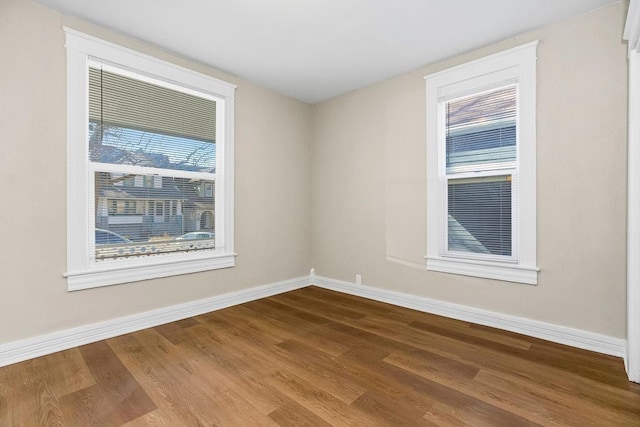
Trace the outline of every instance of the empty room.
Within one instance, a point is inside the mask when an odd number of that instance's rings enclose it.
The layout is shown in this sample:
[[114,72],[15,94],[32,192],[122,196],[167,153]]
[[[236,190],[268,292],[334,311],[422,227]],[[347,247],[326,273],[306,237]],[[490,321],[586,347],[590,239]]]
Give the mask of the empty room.
[[430,425],[509,426],[640,426],[640,0],[324,0],[112,0],[0,0],[0,194],[4,201],[0,221],[0,426],[210,426],[371,426]]

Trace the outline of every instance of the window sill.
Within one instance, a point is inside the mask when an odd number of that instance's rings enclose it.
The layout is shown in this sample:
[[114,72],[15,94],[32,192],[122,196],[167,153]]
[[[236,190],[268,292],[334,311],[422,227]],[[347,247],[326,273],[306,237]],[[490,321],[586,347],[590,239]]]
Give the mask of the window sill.
[[426,262],[427,270],[484,278],[535,285],[537,284],[537,277],[539,269],[536,267],[527,267],[515,264],[507,264],[457,259],[447,259],[439,257],[426,257]]
[[68,272],[62,275],[67,279],[68,291],[73,291],[158,278],[232,267],[235,266],[235,254],[217,254],[197,257],[176,257],[172,259],[163,259],[156,261],[125,265],[106,265],[87,270]]

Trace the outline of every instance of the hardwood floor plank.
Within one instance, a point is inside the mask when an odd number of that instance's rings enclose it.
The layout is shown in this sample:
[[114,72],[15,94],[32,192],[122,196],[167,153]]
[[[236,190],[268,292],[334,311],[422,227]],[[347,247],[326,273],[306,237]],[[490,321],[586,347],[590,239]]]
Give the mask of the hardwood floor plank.
[[[10,407],[7,398],[2,394],[0,394],[0,425],[7,426],[12,425],[10,424],[11,412]],[[0,383],[2,381],[0,378]]]
[[316,327],[316,326],[332,322],[331,320],[322,316],[318,316],[270,299],[261,299],[263,300],[254,301],[246,304],[247,307],[255,309],[265,313],[265,314],[284,322],[302,329]]
[[64,425],[64,416],[60,402],[58,398],[53,391],[49,382],[45,381],[38,383],[37,392],[40,398],[41,411],[40,424],[48,426],[60,426]]
[[346,294],[313,286],[294,291],[299,292],[303,295],[312,294],[326,301],[330,300],[342,303],[352,307],[358,307],[369,313],[377,313],[382,314],[392,311],[398,307],[390,304],[369,299],[356,297]]
[[[162,358],[158,359],[148,352],[143,344],[136,338],[139,334],[129,334],[109,340],[110,345],[130,371],[137,381],[147,392],[158,408],[157,413],[161,413],[165,423],[169,425],[178,425],[182,424],[204,426],[205,422],[200,419],[197,409],[193,407],[181,388],[177,387],[171,375],[167,372],[166,361]],[[209,386],[215,390],[216,384]]]
[[[289,362],[288,369],[293,369],[296,374],[311,382],[315,385],[346,403],[350,403],[364,393],[366,389],[358,385],[353,381],[345,377],[339,366],[336,365],[334,360],[330,355],[326,354],[321,351],[294,340],[288,340],[272,348],[272,354],[278,355],[278,360],[283,360]],[[295,370],[290,364],[296,365]]]
[[565,407],[552,400],[547,399],[533,398],[526,394],[518,392],[518,388],[514,386],[512,390],[493,387],[492,384],[488,384],[477,381],[478,374],[475,378],[468,379],[441,374],[432,370],[419,359],[414,359],[395,354],[384,359],[385,362],[430,380],[471,397],[490,404],[496,407],[517,415],[536,423],[544,425],[584,425],[589,422],[589,417],[584,417],[579,412],[573,413],[567,413]]
[[621,381],[620,375],[612,375],[608,373],[612,369],[601,369],[602,363],[597,363],[597,358],[592,355],[588,360],[581,360],[580,352],[573,350],[569,352],[574,356],[568,359],[564,350],[557,347],[553,348],[548,347],[542,351],[535,345],[530,349],[519,348],[482,337],[455,331],[423,322],[416,321],[409,324],[410,327],[428,331],[439,335],[474,344],[483,348],[518,357],[534,362],[539,363],[575,373],[587,378],[613,385],[620,385],[629,381]]
[[184,341],[185,333],[184,328],[181,327],[174,322],[170,323],[154,327],[154,330],[160,334],[166,339],[173,344],[176,345]]
[[259,339],[261,343],[277,344],[285,339],[282,333],[277,333],[271,325],[260,321],[260,319],[249,315],[241,310],[237,310],[233,309],[228,309],[213,313],[206,322],[205,327],[210,328],[213,333],[222,330],[229,332],[234,331],[242,331],[242,337],[246,339],[250,338]]
[[309,287],[0,368],[0,426],[62,425],[141,426],[305,426],[417,426],[421,425],[522,426],[534,425],[557,426],[640,426],[640,385],[627,382],[622,360],[521,335],[313,287]]
[[527,355],[529,359],[539,361],[549,365],[552,365],[579,375],[583,377],[588,378],[617,387],[627,388],[630,383],[624,377],[624,368],[619,363],[619,359],[614,357],[572,348],[553,343],[546,343],[540,340],[532,344],[531,348]]
[[375,425],[384,425],[382,422],[366,412],[350,406],[309,382],[292,373],[283,370],[265,379],[269,384],[277,390],[287,395],[292,399],[330,424],[336,426],[352,426]]
[[[599,402],[584,399],[579,396],[571,394],[522,378],[518,378],[482,370],[475,379],[476,384],[488,384],[496,394],[503,392],[525,398],[530,401],[530,405],[535,408],[543,409],[555,419],[563,421],[561,425],[586,425],[594,421],[601,425],[640,425],[640,416],[635,412],[626,410],[630,408],[618,408],[614,411],[605,400]],[[640,398],[635,406],[640,410]],[[629,400],[633,401],[632,395]]]
[[[363,330],[347,325],[331,325],[326,328],[329,328],[333,337],[341,337],[340,333],[349,338],[342,338],[349,340],[355,344],[354,347],[367,348],[369,352],[382,352],[385,359],[389,357],[395,353],[402,352],[407,355],[410,355],[423,361],[424,365],[435,372],[439,372],[443,375],[452,376],[460,376],[467,379],[472,379],[479,372],[479,367],[469,364],[416,347],[393,339],[389,337],[375,334],[367,330]],[[393,336],[398,338],[398,333]],[[375,349],[371,349],[372,345]]]
[[[268,415],[279,408],[289,403],[289,399],[270,388],[261,379],[274,373],[276,369],[264,368],[264,361],[250,355],[240,358],[231,357],[222,353],[219,348],[212,348],[203,343],[198,345],[190,345],[187,351],[195,353],[199,352],[206,355],[209,362],[206,367],[220,373],[219,384],[244,396],[257,409],[264,415]],[[188,345],[183,343],[183,347]]]
[[[467,343],[466,339],[461,335],[457,339],[450,336],[445,336],[419,329],[407,328],[401,331],[394,329],[400,325],[394,326],[380,319],[373,319],[365,318],[358,321],[357,325],[368,331],[376,333],[391,339],[396,338],[416,347],[426,349],[437,354],[475,366],[479,368],[484,367],[511,375],[533,377],[552,383],[558,378],[563,378],[562,384],[566,387],[572,387],[573,393],[586,393],[585,397],[596,400],[602,399],[603,394],[614,392],[614,397],[619,390],[612,389],[604,384],[595,384],[587,379],[539,362],[534,358],[528,357],[524,359],[518,354],[514,355],[510,350],[505,353],[496,350],[489,343],[489,348]],[[617,375],[625,381],[627,377],[619,370],[624,368],[618,359]],[[633,383],[621,381],[628,387],[635,387]],[[584,351],[567,347],[568,351],[575,350],[579,353]],[[594,359],[603,356],[592,353]],[[503,333],[497,329],[495,333]],[[513,333],[505,332],[508,336]]]
[[294,401],[288,401],[290,402],[280,407],[269,414],[269,417],[273,419],[279,426],[286,427],[329,427],[331,425],[313,413]]
[[251,319],[251,322],[256,323],[261,327],[269,330],[282,341],[290,339],[296,339],[313,347],[322,348],[324,352],[336,356],[342,354],[351,348],[350,343],[326,339],[322,332],[322,325],[302,329],[294,325],[284,323],[277,319],[267,317],[258,311],[243,306],[238,308],[245,316]]
[[189,318],[188,318],[177,321],[171,323],[174,323],[182,328],[188,328],[192,326],[198,325],[200,322],[199,322],[193,317]]
[[[369,362],[370,368],[384,375],[390,381],[401,387],[407,387],[422,395],[426,395],[438,402],[446,402],[444,406],[453,408],[457,411],[467,411],[475,414],[478,420],[493,420],[497,423],[511,423],[510,425],[528,426],[536,424],[518,415],[442,384],[420,376],[385,362]],[[341,357],[348,357],[358,359],[362,356],[354,352]]]
[[[423,418],[438,425],[455,426],[492,427],[511,427],[525,425],[509,418],[501,418],[486,412],[486,408],[480,407],[452,407],[438,401]],[[529,425],[538,425],[536,424],[526,424]]]
[[153,330],[137,332],[134,339],[139,343],[145,354],[140,360],[148,360],[156,368],[155,373],[164,386],[164,390],[179,390],[168,403],[172,406],[180,408],[180,413],[187,412],[205,425],[214,425],[223,424],[225,419],[224,406],[220,408],[220,403],[215,398],[224,392],[225,388],[220,379],[223,375],[217,370],[211,370],[203,357],[187,357],[178,347],[171,344]]
[[535,339],[523,335],[474,324],[458,320],[398,307],[397,309],[387,314],[382,319],[382,316],[368,316],[369,319],[376,320],[390,320],[401,321],[408,325],[415,321],[421,321],[436,326],[492,341],[512,346],[518,348],[526,349],[530,348],[531,344]]
[[144,348],[149,351],[149,357],[159,360],[169,360],[173,363],[166,364],[163,375],[167,382],[176,386],[182,391],[180,398],[191,407],[190,411],[207,425],[215,424],[236,425],[244,418],[253,425],[275,425],[272,420],[260,412],[240,394],[228,388],[223,380],[222,370],[213,369],[208,358],[203,355],[188,351],[181,347],[161,342],[164,338],[150,333],[141,335],[140,341]]
[[374,414],[376,418],[395,426],[433,426],[434,424],[423,418],[424,412],[402,402],[392,398],[374,390],[366,392],[354,401],[351,405],[368,413]]
[[0,369],[0,397],[2,404],[2,412],[0,415],[1,425],[27,425],[35,423],[39,418],[39,412],[36,392],[32,366],[37,364],[39,359],[34,359],[1,368]]
[[170,427],[174,426],[179,427],[185,427],[189,425],[197,425],[195,424],[188,424],[181,420],[176,420],[174,419],[172,424],[167,424],[168,416],[160,409],[158,409],[126,423],[122,426],[131,427],[143,427],[147,426],[158,427]]
[[156,406],[105,341],[102,341],[80,347],[79,350],[95,380],[96,385],[68,394],[62,398],[72,406],[67,412],[82,421],[95,419],[101,420],[105,423],[119,425],[134,419],[148,412],[155,410]]
[[332,302],[328,303],[317,299],[310,298],[292,293],[286,293],[272,297],[273,300],[297,309],[336,321],[340,321],[346,319],[358,319],[367,315],[366,312],[354,310],[350,308],[346,308]]
[[[6,410],[0,410],[0,425],[26,425],[35,423],[35,420],[49,420],[55,426],[62,413],[60,398],[67,394],[95,384],[93,377],[84,362],[77,348],[56,353],[49,356],[24,362],[7,367],[0,370],[0,400],[4,403]],[[30,396],[37,397],[38,405],[34,408],[26,405]],[[21,385],[15,388],[16,383]]]

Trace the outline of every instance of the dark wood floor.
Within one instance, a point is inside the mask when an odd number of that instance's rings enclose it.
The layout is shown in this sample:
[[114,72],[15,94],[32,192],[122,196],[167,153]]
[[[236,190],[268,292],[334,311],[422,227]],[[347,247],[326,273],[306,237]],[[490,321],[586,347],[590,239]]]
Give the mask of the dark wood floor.
[[640,385],[628,382],[620,359],[562,346],[532,338],[311,287],[0,368],[0,426],[69,425],[157,425],[302,426],[351,425],[355,426],[448,425],[499,426],[556,425],[597,426],[640,425]]

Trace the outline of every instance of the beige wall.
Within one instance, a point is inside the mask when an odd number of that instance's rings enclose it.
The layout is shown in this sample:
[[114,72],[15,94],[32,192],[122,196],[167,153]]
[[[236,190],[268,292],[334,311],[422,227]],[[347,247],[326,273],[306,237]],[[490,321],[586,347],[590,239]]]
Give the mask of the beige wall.
[[[310,267],[310,178],[309,165],[311,125],[311,106],[127,38],[110,33],[77,20],[62,17],[58,13],[27,0],[2,0],[0,5],[0,193],[3,202],[0,211],[0,344],[72,327],[306,275]],[[65,132],[66,55],[62,25],[66,25],[236,84],[236,194],[235,229],[237,260],[235,268],[68,293],[62,274],[66,269],[66,140]]]
[[[114,34],[25,0],[5,0],[0,3],[0,190],[3,202],[0,215],[0,344],[7,342],[305,275],[312,265],[320,275],[352,282],[357,272],[366,284],[624,338],[625,334],[626,49],[620,40],[624,18],[623,6],[619,4],[388,80],[312,107],[126,37]],[[68,293],[62,274],[66,268],[66,220],[65,55],[62,24],[237,84],[236,119],[236,238],[237,264],[235,268]],[[424,271],[426,210],[425,107],[423,75],[538,38],[538,264],[541,269],[538,287]]]
[[[385,82],[314,105],[314,139],[312,153],[312,259],[317,275],[354,282],[357,272],[367,285],[437,299],[604,334],[620,338],[625,338],[625,318],[626,101],[627,80],[626,47],[621,41],[625,9],[618,3],[561,23],[411,72]],[[425,88],[424,75],[539,38],[538,52],[537,163],[537,200],[539,285],[533,286],[425,271],[423,258],[426,253],[426,207]]]

